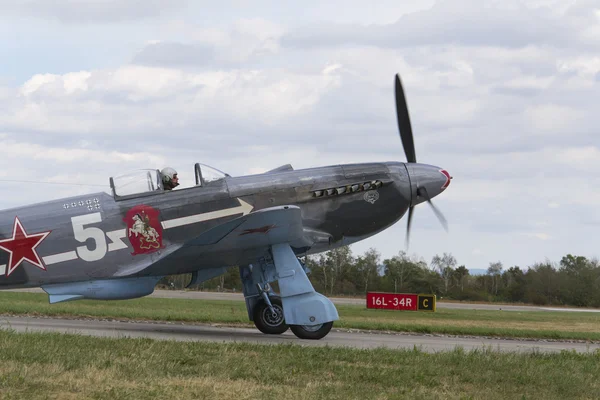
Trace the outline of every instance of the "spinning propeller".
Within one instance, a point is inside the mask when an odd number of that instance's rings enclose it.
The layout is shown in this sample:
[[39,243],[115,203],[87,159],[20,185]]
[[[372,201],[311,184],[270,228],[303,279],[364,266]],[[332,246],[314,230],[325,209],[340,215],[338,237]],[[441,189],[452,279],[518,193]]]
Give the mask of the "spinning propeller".
[[[407,163],[412,163],[416,164],[416,155],[412,130],[406,99],[400,78],[396,73],[395,84],[395,91],[396,109],[399,132],[407,160]],[[448,226],[445,218],[441,212],[433,204],[425,186],[420,186],[417,179],[417,197],[424,199],[429,203],[438,219],[446,231],[448,231]],[[410,229],[414,210],[414,205],[411,204],[408,215],[406,241],[407,249],[409,242]]]

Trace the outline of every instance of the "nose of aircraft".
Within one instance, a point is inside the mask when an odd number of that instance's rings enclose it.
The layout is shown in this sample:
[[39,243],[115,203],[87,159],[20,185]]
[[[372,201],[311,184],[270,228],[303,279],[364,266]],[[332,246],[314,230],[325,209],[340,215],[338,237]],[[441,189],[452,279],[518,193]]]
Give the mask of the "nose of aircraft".
[[411,205],[414,206],[433,198],[443,192],[450,184],[452,177],[447,171],[439,167],[427,164],[409,163],[407,167],[411,183],[412,198]]

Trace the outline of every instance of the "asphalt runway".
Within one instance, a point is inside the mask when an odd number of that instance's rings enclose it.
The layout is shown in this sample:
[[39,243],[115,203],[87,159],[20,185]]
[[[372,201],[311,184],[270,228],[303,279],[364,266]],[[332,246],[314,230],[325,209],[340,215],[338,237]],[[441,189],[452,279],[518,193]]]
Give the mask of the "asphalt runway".
[[[230,342],[245,342],[265,344],[295,344],[307,346],[337,346],[368,349],[382,347],[392,349],[410,349],[417,348],[427,352],[446,351],[459,347],[467,350],[487,348],[498,351],[526,352],[530,351],[553,352],[568,350],[579,352],[593,352],[600,348],[600,344],[575,341],[529,340],[426,334],[414,334],[391,332],[367,332],[355,330],[333,328],[329,335],[318,341],[299,340],[290,330],[282,335],[265,335],[253,328],[235,328],[206,324],[186,324],[159,322],[129,322],[92,319],[77,319],[18,317],[0,317],[0,329],[12,329],[18,332],[51,332],[72,333],[103,337],[115,337],[150,338],[160,340]],[[565,311],[596,312],[600,311],[596,309],[583,309],[484,304],[442,302],[437,301],[437,308],[519,311]],[[243,300],[242,293],[229,293],[163,290],[157,290],[148,297],[208,300]],[[340,305],[346,304],[365,305],[365,299],[349,298],[332,298],[334,303]],[[15,291],[37,292],[44,293],[40,288],[33,289],[20,289]]]
[[557,352],[568,350],[584,353],[593,352],[600,348],[600,344],[589,344],[581,342],[565,342],[465,337],[438,335],[425,335],[386,333],[374,333],[343,330],[334,328],[325,338],[317,341],[297,339],[289,330],[281,335],[265,335],[255,329],[247,328],[236,328],[212,326],[207,324],[187,324],[144,322],[129,322],[83,319],[34,318],[30,317],[1,317],[0,322],[0,329],[9,329],[19,332],[56,332],[116,338],[128,337],[133,338],[148,338],[162,340],[211,342],[242,342],[264,344],[294,344],[306,346],[329,346],[368,349],[382,347],[392,349],[411,349],[416,348],[428,352],[448,351],[460,346],[466,351],[476,349],[487,349],[506,352]]

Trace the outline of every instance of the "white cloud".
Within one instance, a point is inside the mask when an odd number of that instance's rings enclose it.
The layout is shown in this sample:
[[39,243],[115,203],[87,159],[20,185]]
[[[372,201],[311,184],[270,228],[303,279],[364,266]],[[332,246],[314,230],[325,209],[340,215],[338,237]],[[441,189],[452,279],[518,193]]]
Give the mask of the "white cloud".
[[505,87],[512,89],[535,89],[539,90],[548,89],[555,80],[554,76],[545,76],[541,77],[534,75],[524,75],[522,76],[518,76],[505,82]]
[[525,115],[533,129],[532,132],[536,132],[542,134],[549,131],[552,132],[562,132],[577,124],[578,120],[584,116],[585,113],[572,107],[553,104],[545,104],[531,107],[525,110]]
[[575,3],[569,8],[564,9],[563,13],[551,12],[545,7],[527,7],[528,2],[521,1],[471,0],[440,0],[430,9],[404,15],[392,24],[367,26],[359,24],[330,24],[322,23],[292,32],[283,39],[283,43],[290,46],[336,46],[349,43],[378,45],[385,47],[411,47],[417,45],[456,44],[479,46],[489,45],[507,47],[519,47],[529,44],[535,44],[562,47],[568,47],[570,43],[576,40],[586,39],[586,44],[596,48],[600,45],[600,39],[591,34],[600,24],[593,16],[593,4],[589,2],[582,4]]
[[[17,27],[5,16],[19,14],[63,21],[70,24],[42,23],[51,36],[41,44],[41,32],[18,31],[25,38],[12,48],[0,47],[13,67],[0,76],[0,142],[3,177],[14,176],[36,180],[107,185],[108,177],[130,169],[172,166],[179,170],[183,185],[193,184],[193,162],[203,162],[235,175],[259,173],[289,163],[297,168],[353,162],[404,160],[394,111],[393,78],[400,71],[407,95],[419,161],[447,168],[455,178],[447,191],[433,201],[447,217],[451,233],[446,234],[427,205],[419,206],[413,222],[411,249],[429,261],[433,254],[449,251],[470,269],[501,259],[507,266],[560,257],[567,252],[598,256],[593,236],[599,225],[600,152],[596,132],[600,119],[597,106],[600,102],[596,3],[557,0],[420,2],[382,1],[368,7],[352,1],[315,2],[269,5],[260,0],[250,5],[234,0],[201,10],[202,3],[175,3],[167,15],[158,15],[153,1],[142,14],[136,14],[137,2],[93,3],[90,9],[105,7],[96,16],[62,1],[49,6],[33,1],[37,9],[0,3],[6,33]],[[27,184],[8,191],[0,203],[9,206],[82,192],[96,187],[36,186]],[[402,249],[406,220],[355,247],[358,251],[376,246],[387,258]],[[81,41],[80,49],[94,48],[95,59],[70,49],[69,40]],[[79,21],[95,21],[84,28],[70,23]],[[23,70],[34,71],[18,82]]]
[[321,97],[340,84],[339,76],[331,73],[300,74],[279,70],[243,70],[188,73],[176,69],[138,66],[124,66],[114,70],[103,70],[61,75],[42,74],[34,76],[24,84],[20,90],[21,95],[6,105],[10,111],[0,114],[0,123],[8,130],[32,129],[41,131],[67,133],[101,133],[107,135],[119,135],[124,131],[133,131],[139,136],[160,132],[170,126],[184,125],[207,119],[258,120],[261,124],[271,125],[286,118],[305,113],[315,106]]
[[254,168],[250,168],[248,172],[249,175],[257,174],[261,174],[268,171],[270,169],[266,168],[258,167],[252,167]]
[[142,65],[171,66],[193,68],[212,66],[237,66],[250,62],[255,62],[278,53],[280,48],[279,40],[285,31],[281,25],[259,18],[237,20],[230,29],[226,30],[217,29],[198,24],[191,24],[184,21],[172,21],[166,24],[166,29],[171,35],[184,36],[185,40],[181,42],[176,41],[154,40],[148,43],[135,55],[133,62]]
[[558,63],[558,68],[560,72],[574,72],[580,75],[585,77],[592,78],[600,71],[600,57],[594,56],[579,56],[560,60]]
[[[113,164],[122,164],[122,163],[134,165],[143,162],[148,162],[151,164],[159,164],[164,163],[164,158],[149,153],[137,152],[106,151],[89,149],[81,149],[65,147],[54,147],[42,146],[38,144],[25,142],[19,142],[12,140],[0,140],[0,147],[4,152],[4,157],[9,160],[42,160],[51,162],[62,163],[87,162]],[[3,176],[11,176],[10,171],[0,171]]]
[[539,233],[522,233],[521,235],[534,238],[545,241],[550,239],[553,238],[549,235],[545,233],[541,233],[537,232]]
[[156,17],[181,8],[188,2],[185,0],[172,0],[168,2],[157,0],[82,0],[75,1],[69,0],[55,0],[50,2],[42,0],[29,0],[21,1],[1,0],[0,5],[0,15],[13,14],[57,19],[62,22],[73,23],[127,21]]
[[566,149],[559,153],[558,154],[558,159],[565,164],[573,165],[573,164],[593,170],[600,170],[600,148],[593,146],[585,146],[587,147]]

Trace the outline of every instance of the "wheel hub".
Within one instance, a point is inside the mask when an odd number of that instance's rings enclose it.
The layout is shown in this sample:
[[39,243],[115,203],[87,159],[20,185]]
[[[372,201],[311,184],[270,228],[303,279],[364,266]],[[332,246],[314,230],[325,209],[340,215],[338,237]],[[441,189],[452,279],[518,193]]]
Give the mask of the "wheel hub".
[[302,328],[307,331],[311,332],[315,332],[319,330],[323,325],[324,324],[318,324],[316,325],[301,325]]
[[282,308],[277,305],[273,305],[273,310],[276,312],[272,312],[266,307],[263,312],[263,319],[266,324],[270,326],[277,326],[282,323],[284,319],[283,312]]

